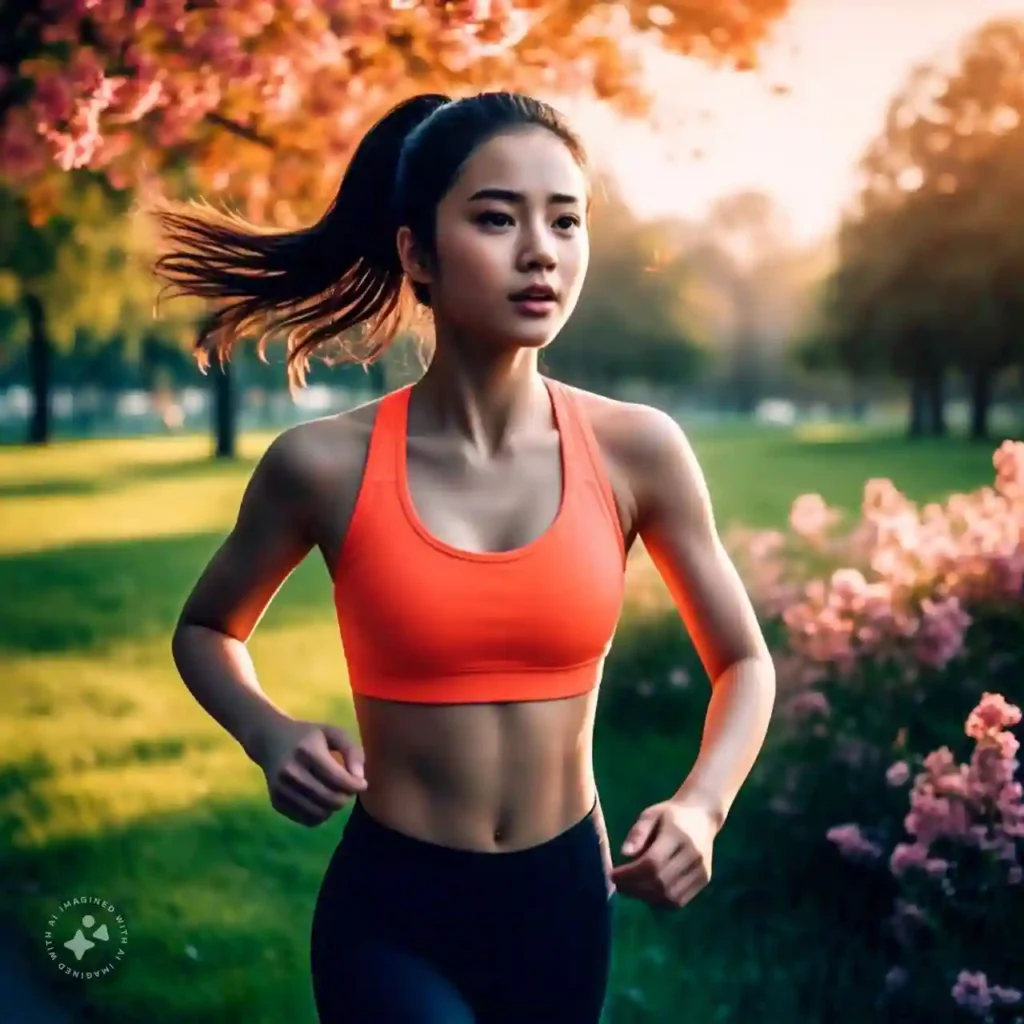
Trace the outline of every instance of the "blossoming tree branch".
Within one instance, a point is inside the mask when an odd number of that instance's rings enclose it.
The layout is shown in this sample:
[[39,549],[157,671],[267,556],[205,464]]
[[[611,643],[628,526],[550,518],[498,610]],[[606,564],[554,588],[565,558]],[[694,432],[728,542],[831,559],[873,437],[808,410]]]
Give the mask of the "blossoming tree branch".
[[[360,136],[389,106],[417,91],[443,91],[453,95],[489,89],[532,91],[549,98],[589,96],[635,116],[647,109],[641,54],[650,47],[744,68],[754,65],[757,48],[791,0],[638,0],[628,5],[559,0],[115,0],[38,0],[34,3],[0,5],[0,234],[13,241],[0,252],[0,300],[19,307],[28,328],[30,377],[34,400],[28,440],[44,444],[49,436],[51,318],[62,307],[53,287],[68,249],[79,245],[74,229],[84,183],[106,185],[113,222],[140,185],[183,197],[198,193],[233,205],[251,218],[285,227],[316,217],[335,190]],[[216,416],[219,454],[233,451],[230,410]],[[124,265],[121,252],[106,259],[75,251],[77,263]],[[219,406],[229,410],[226,375],[217,375]],[[117,299],[117,285],[102,290]]]
[[669,0],[618,5],[560,0],[193,0],[42,0],[34,4],[5,5],[0,15],[0,180],[21,187],[42,209],[54,187],[47,171],[86,168],[103,173],[118,189],[137,182],[141,174],[177,176],[181,189],[211,190],[245,202],[251,214],[287,216],[285,210],[320,201],[336,184],[359,136],[388,106],[414,91],[437,90],[455,93],[491,88],[531,90],[548,95],[590,95],[632,114],[646,109],[640,54],[645,45],[749,68],[770,27],[787,9],[790,0]]

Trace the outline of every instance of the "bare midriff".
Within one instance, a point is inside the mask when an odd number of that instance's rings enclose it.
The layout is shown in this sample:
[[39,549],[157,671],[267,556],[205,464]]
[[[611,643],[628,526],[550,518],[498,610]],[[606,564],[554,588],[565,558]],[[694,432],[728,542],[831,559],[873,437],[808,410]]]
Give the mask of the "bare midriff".
[[596,794],[592,763],[592,740],[597,688],[583,695],[558,700],[506,703],[434,705],[394,702],[356,695],[355,704],[366,761],[367,790],[358,797],[368,813],[382,824],[416,838],[447,847],[490,852],[507,852],[536,846],[562,833],[591,812]]

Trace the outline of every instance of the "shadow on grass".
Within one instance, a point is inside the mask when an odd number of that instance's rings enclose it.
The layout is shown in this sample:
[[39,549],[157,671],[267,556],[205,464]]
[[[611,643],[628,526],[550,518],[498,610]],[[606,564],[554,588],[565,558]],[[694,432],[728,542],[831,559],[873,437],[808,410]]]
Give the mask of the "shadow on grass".
[[[58,996],[78,1020],[104,1022],[217,1022],[243,1020],[261,1024],[313,1024],[315,1018],[309,981],[308,936],[317,889],[340,831],[339,818],[312,833],[275,815],[263,800],[226,805],[205,804],[192,811],[144,820],[94,836],[53,842],[41,849],[7,850],[0,858],[6,883],[0,896],[0,913],[19,937],[22,952],[38,982]],[[112,903],[123,917],[127,935],[124,959],[108,977],[87,980],[65,977],[51,959],[44,940],[48,924],[63,902],[76,897],[95,897]],[[68,954],[67,965],[87,969],[86,958],[76,964]]]
[[249,476],[258,461],[250,457],[238,457],[230,461],[218,460],[210,456],[163,461],[129,462],[109,467],[88,477],[69,476],[32,481],[0,483],[0,499],[15,498],[81,496],[102,493],[150,480],[201,478],[208,475],[224,475]]
[[[0,653],[56,654],[80,651],[101,651],[120,642],[170,637],[184,601],[207,560],[223,540],[223,532],[75,545],[0,557]],[[329,578],[320,558],[314,553],[292,575],[275,599],[272,620],[283,623],[331,612]]]
[[23,820],[13,811],[13,798],[22,799],[23,814],[27,814],[35,820],[45,817],[48,813],[46,802],[38,798],[38,783],[53,776],[52,767],[44,758],[37,756],[19,763],[0,766],[0,866],[3,862],[3,851],[10,849]]
[[0,483],[0,500],[23,498],[77,496],[90,495],[105,489],[105,485],[99,480],[88,478],[68,478],[63,479],[5,483]]

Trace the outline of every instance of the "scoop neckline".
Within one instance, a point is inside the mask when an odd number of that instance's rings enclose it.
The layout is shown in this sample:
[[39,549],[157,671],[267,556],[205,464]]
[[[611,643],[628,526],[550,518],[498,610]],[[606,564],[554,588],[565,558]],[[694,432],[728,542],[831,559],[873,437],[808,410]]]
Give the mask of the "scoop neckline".
[[556,395],[554,382],[541,375],[549,397],[557,435],[561,470],[561,493],[557,510],[552,522],[535,538],[524,545],[509,550],[476,552],[454,546],[433,534],[422,521],[415,507],[409,486],[407,468],[408,446],[408,410],[413,385],[408,385],[398,397],[400,403],[396,426],[397,484],[400,502],[412,529],[429,545],[447,555],[467,561],[482,562],[507,562],[527,557],[548,543],[559,527],[565,515],[570,493],[569,480],[569,461],[567,457],[566,432],[568,426],[563,415],[563,409]]

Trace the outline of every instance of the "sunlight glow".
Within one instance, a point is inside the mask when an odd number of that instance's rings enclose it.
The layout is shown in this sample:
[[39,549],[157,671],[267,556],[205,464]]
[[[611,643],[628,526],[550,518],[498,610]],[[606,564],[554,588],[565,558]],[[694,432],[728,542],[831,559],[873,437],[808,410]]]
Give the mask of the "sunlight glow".
[[700,218],[717,196],[748,188],[767,191],[784,207],[798,240],[811,240],[831,229],[854,186],[854,166],[867,143],[881,129],[887,105],[915,64],[938,55],[993,16],[1024,15],[1023,0],[795,0],[791,15],[778,26],[758,72],[745,74],[711,69],[689,61],[652,53],[648,67],[657,98],[656,124],[623,124],[604,110],[590,106],[570,108],[597,162],[611,167],[620,178],[627,199],[641,217]]

